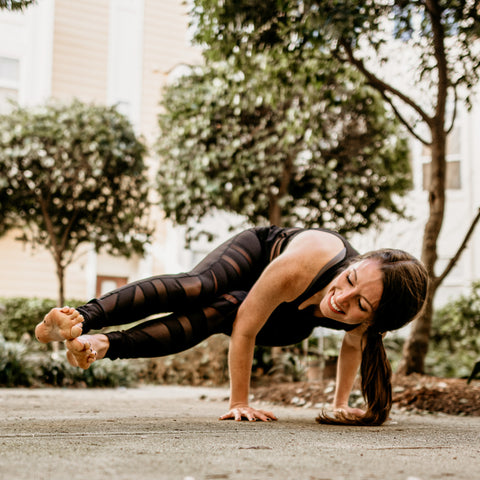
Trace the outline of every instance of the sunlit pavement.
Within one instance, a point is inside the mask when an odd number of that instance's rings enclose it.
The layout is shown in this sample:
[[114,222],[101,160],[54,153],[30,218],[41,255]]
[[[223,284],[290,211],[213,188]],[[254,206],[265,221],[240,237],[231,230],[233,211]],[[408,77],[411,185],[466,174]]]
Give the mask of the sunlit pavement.
[[158,479],[162,480],[239,479],[298,479],[315,480],[366,479],[413,480],[442,479],[469,480],[480,479],[480,417],[459,417],[440,415],[422,415],[393,413],[391,421],[384,427],[342,427],[320,426],[313,421],[318,411],[311,408],[261,406],[272,410],[279,418],[278,423],[219,421],[218,416],[227,411],[228,390],[166,386],[134,389],[0,389],[0,479],[63,479]]

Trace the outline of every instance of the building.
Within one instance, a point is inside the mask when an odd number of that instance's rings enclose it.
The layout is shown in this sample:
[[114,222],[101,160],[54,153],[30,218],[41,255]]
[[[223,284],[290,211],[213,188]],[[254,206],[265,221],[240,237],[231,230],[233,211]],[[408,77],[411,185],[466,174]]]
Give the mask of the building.
[[[114,103],[130,118],[138,132],[152,142],[156,135],[156,122],[162,85],[176,65],[199,62],[200,54],[189,43],[187,8],[181,0],[84,0],[77,2],[66,0],[42,0],[22,13],[0,12],[0,111],[8,111],[7,99],[12,98],[24,105],[40,104],[51,97],[68,100],[72,98],[109,104]],[[123,259],[95,253],[87,244],[78,261],[68,267],[66,274],[66,297],[84,300],[132,280],[158,273],[171,272],[190,267],[196,255],[187,256],[180,246],[182,235],[160,219],[157,234],[146,258]],[[480,165],[476,157],[480,149],[480,110],[478,102],[471,112],[461,111],[449,142],[447,207],[445,220],[439,243],[439,270],[453,256],[480,205],[480,191],[476,186],[480,181]],[[39,248],[32,252],[30,246],[14,240],[19,232],[12,232],[0,239],[0,296],[24,296],[57,297],[57,281],[54,264],[48,252]],[[352,242],[361,252],[385,246],[403,248],[419,256],[428,205],[424,179],[428,168],[428,153],[414,142],[412,153],[414,188],[405,201],[411,219],[393,222],[366,235],[354,236]],[[437,293],[437,304],[466,291],[473,280],[480,278],[480,225],[457,265]]]
[[[128,116],[139,133],[150,143],[155,139],[161,89],[170,71],[178,64],[197,62],[201,55],[189,43],[187,8],[181,0],[84,0],[77,2],[66,0],[43,0],[21,12],[0,11],[0,113],[8,111],[10,98],[26,106],[44,103],[50,97],[62,100],[78,99],[103,104],[118,104],[120,110]],[[175,233],[160,219],[155,241],[161,248],[152,247],[146,258],[123,259],[95,253],[87,244],[77,261],[66,269],[66,297],[85,300],[134,279],[178,267]],[[13,231],[0,239],[0,296],[33,296],[57,298],[58,285],[54,263],[49,252],[40,248],[32,251],[31,247],[15,240],[19,232]]]

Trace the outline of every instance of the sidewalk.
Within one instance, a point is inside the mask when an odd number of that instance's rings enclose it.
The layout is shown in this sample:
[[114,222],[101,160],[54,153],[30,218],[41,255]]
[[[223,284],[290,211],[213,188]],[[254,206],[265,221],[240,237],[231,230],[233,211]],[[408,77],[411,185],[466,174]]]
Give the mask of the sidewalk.
[[320,426],[313,421],[318,411],[313,409],[263,406],[274,411],[279,418],[277,423],[218,421],[217,417],[227,411],[227,390],[166,386],[135,389],[89,390],[53,389],[0,389],[0,479],[10,480],[101,480],[131,479],[154,480],[211,480],[215,479],[244,480],[290,479],[295,480],[371,480],[431,480],[436,479],[473,480],[480,479],[480,417],[463,417],[393,413],[393,421],[384,427],[342,427]]

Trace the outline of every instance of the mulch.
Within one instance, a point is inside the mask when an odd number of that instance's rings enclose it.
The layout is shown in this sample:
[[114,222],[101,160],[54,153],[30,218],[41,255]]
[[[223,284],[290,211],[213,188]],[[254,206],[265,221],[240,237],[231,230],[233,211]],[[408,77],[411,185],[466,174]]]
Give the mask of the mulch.
[[[439,378],[430,376],[414,374],[409,376],[394,375],[392,383],[393,391],[393,408],[403,411],[441,413],[454,415],[475,416],[480,416],[480,380],[474,380],[468,385],[466,379],[448,378]],[[254,400],[287,405],[326,407],[332,402],[334,387],[332,380],[323,381],[286,383],[263,385],[253,389]],[[355,406],[362,406],[363,400],[356,384],[357,390],[352,391],[352,396]]]

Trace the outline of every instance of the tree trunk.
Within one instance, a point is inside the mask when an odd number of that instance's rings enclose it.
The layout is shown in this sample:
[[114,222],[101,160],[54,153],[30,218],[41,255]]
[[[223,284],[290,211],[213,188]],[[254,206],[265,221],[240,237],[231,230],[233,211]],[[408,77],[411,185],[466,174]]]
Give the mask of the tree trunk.
[[62,307],[65,303],[64,287],[65,267],[60,263],[62,262],[58,260],[56,261],[57,265],[56,265],[58,284],[58,307]]
[[428,349],[433,312],[433,303],[438,284],[435,274],[435,266],[437,259],[437,243],[444,217],[445,203],[445,190],[446,162],[445,155],[446,135],[443,129],[443,122],[437,122],[436,128],[432,129],[432,155],[429,192],[429,217],[425,226],[422,249],[422,260],[426,267],[430,278],[430,284],[425,309],[420,317],[414,321],[410,335],[404,346],[402,360],[397,371],[403,374],[424,373],[424,367],[425,359]]

